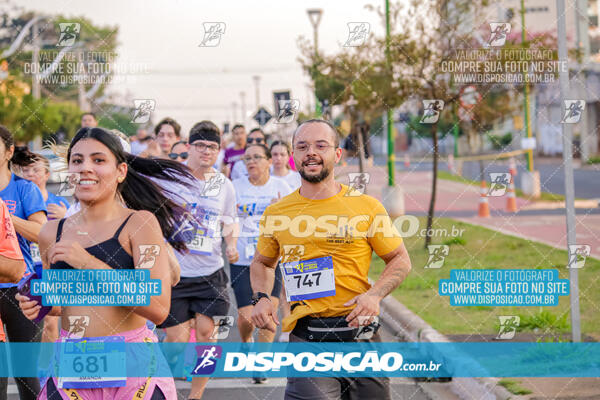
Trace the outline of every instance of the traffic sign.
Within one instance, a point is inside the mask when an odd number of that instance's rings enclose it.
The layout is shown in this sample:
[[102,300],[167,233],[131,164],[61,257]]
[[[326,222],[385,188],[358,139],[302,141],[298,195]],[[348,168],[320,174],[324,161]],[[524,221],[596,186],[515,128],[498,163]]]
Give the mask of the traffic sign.
[[290,100],[291,98],[291,91],[289,90],[284,90],[286,91],[273,92],[274,104],[274,115],[279,115],[280,112],[279,103],[280,100]]
[[263,126],[268,123],[272,116],[265,108],[261,107],[259,109],[253,117],[254,120],[261,126]]

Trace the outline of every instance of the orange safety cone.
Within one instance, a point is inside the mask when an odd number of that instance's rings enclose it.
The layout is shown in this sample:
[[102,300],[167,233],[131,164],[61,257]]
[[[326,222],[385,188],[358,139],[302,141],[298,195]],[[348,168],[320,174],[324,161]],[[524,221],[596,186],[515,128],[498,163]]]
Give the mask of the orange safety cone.
[[507,193],[508,193],[507,197],[506,212],[517,212],[516,198],[515,194],[514,177],[516,174],[516,167],[513,159],[511,158],[509,162],[509,166],[510,180]]
[[478,214],[479,217],[490,217],[490,211],[487,196],[487,190],[488,192],[486,181],[482,179],[480,189],[480,196]]
[[509,160],[509,171],[513,177],[517,175],[517,170],[515,161],[513,157],[512,156]]
[[408,169],[409,167],[410,169],[410,158],[408,154],[405,154],[404,159],[404,167]]

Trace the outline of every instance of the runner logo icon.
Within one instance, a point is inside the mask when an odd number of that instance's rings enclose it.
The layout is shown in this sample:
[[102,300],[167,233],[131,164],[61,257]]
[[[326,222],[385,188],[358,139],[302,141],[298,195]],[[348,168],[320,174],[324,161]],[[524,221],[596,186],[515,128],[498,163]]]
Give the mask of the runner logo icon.
[[196,346],[196,350],[198,357],[196,365],[191,374],[194,375],[209,375],[213,373],[216,369],[217,359],[220,359],[222,355],[222,347],[217,345],[204,345],[202,346]]

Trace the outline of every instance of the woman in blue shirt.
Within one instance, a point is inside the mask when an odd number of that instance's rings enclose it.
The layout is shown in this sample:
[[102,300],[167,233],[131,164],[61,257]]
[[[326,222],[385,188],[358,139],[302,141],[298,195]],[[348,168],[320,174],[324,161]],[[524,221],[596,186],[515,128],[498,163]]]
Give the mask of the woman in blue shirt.
[[[10,131],[0,124],[0,197],[5,203],[11,215],[11,219],[17,234],[18,242],[27,266],[26,273],[32,273],[33,267],[30,246],[30,242],[37,242],[39,233],[43,224],[47,222],[46,215],[46,206],[40,190],[35,184],[19,177],[11,172],[11,164],[22,165],[28,165],[33,154],[25,149],[15,149],[13,137]],[[16,284],[2,283],[0,287],[0,316],[6,327],[6,332],[9,342],[40,342],[43,323],[35,323],[24,316],[15,297],[17,290]],[[36,399],[40,389],[39,380],[35,378],[15,378],[21,399]],[[5,397],[7,393],[0,393],[0,397]],[[13,357],[20,357],[17,353]]]
[[34,154],[31,165],[21,167],[22,177],[36,184],[40,190],[47,207],[48,215],[47,214],[48,220],[55,219],[60,219],[64,217],[70,205],[66,198],[57,195],[47,190],[47,185],[50,175],[50,165],[48,159],[38,154]]
[[[48,159],[36,153],[32,158],[31,164],[21,167],[21,176],[37,185],[41,192],[47,207],[48,215],[47,213],[48,220],[56,219],[60,219],[64,217],[70,204],[64,197],[58,196],[47,190],[47,185],[50,175],[50,165]],[[59,336],[59,316],[46,316],[42,336],[42,342],[55,342]],[[32,258],[34,263],[42,262],[38,244],[36,243],[31,243],[31,250]]]

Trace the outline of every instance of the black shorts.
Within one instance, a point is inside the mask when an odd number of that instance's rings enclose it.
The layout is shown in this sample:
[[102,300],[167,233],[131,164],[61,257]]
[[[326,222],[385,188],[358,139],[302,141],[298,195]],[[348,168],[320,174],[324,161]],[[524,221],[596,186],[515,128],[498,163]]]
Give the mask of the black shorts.
[[[251,287],[250,274],[250,267],[247,266],[231,264],[230,267],[231,283],[236,299],[238,309],[252,304],[252,298],[253,292]],[[282,278],[279,264],[275,269],[275,279],[272,291],[271,292],[271,297],[276,297],[278,298],[281,291],[282,283]]]
[[228,315],[229,307],[230,306],[227,285],[228,279],[223,267],[209,276],[187,278],[189,277],[182,277],[177,285],[172,288],[170,310],[166,320],[161,324],[156,326],[159,328],[167,328],[175,326],[190,320],[195,317],[195,314],[201,314],[211,317]]

